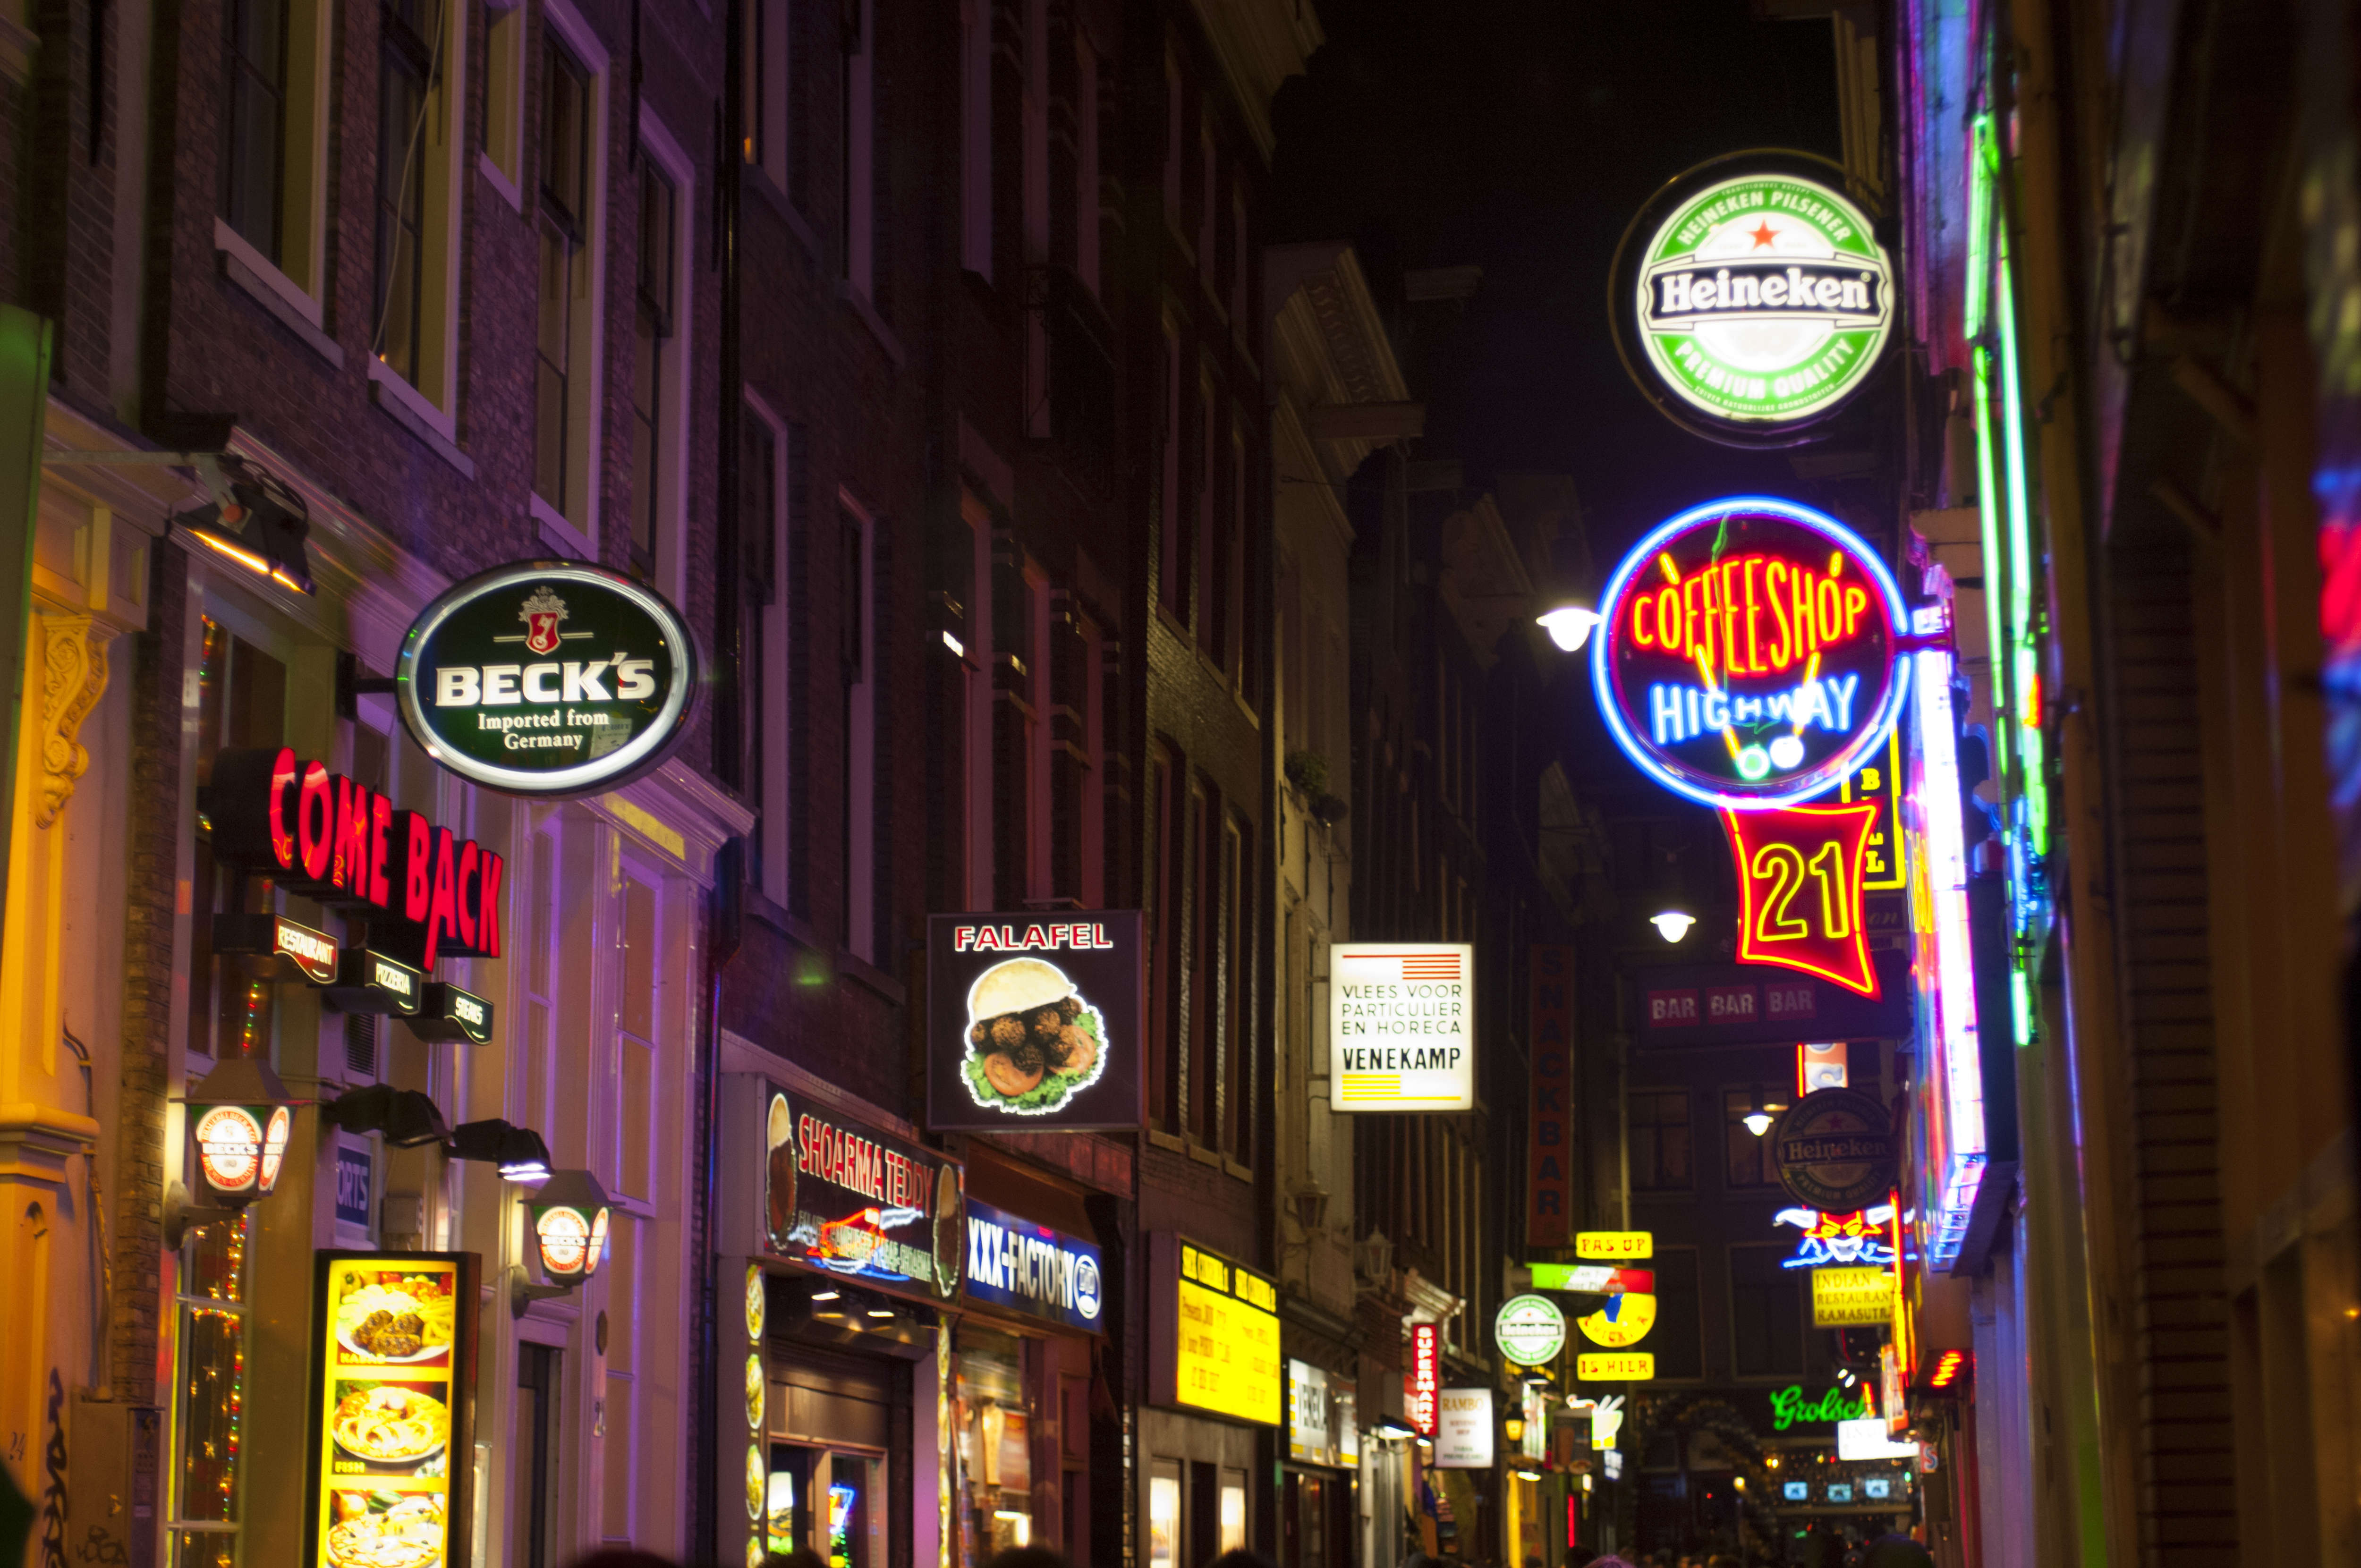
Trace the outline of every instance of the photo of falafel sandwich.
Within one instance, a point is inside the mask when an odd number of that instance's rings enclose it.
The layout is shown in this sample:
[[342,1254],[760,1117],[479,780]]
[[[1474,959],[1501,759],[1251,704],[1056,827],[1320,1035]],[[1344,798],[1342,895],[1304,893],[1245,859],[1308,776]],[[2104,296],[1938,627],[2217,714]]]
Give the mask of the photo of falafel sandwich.
[[962,1067],[971,1096],[977,1107],[1016,1115],[1042,1115],[1056,1113],[1103,1076],[1108,1056],[1103,1013],[1082,997],[1071,980],[1057,966],[1038,959],[1021,958],[996,963],[978,975],[968,994],[967,1054]]

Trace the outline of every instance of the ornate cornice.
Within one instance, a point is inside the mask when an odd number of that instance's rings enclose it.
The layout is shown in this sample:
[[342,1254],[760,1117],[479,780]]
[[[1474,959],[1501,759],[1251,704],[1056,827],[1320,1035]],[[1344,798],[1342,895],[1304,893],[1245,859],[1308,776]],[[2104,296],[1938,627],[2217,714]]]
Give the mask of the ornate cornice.
[[79,728],[105,691],[109,672],[105,645],[111,635],[92,615],[42,611],[38,614],[43,642],[43,692],[39,736],[38,797],[33,815],[35,828],[45,829],[57,822],[90,762],[89,751],[78,740]]

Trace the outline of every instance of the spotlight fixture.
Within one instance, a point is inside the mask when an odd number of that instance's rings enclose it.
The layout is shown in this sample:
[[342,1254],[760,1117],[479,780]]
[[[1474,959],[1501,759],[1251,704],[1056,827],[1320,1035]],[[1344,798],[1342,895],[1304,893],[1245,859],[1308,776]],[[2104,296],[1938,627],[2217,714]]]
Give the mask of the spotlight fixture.
[[1601,618],[1593,607],[1577,599],[1568,599],[1557,603],[1536,618],[1536,623],[1544,629],[1556,647],[1567,653],[1578,652],[1586,644]]
[[1415,1429],[1399,1419],[1389,1416],[1380,1417],[1371,1429],[1373,1435],[1385,1441],[1400,1441],[1416,1436]]
[[873,1319],[891,1319],[896,1315],[891,1309],[882,1308],[872,1308],[867,1310],[865,1316]]
[[321,1106],[322,1120],[353,1133],[380,1132],[390,1147],[404,1148],[447,1143],[452,1135],[433,1098],[421,1091],[379,1084],[352,1091]]
[[832,1289],[816,1290],[809,1295],[809,1299],[815,1302],[835,1300],[840,1298],[840,1291]]
[[449,1146],[454,1158],[496,1163],[503,1179],[523,1182],[538,1181],[549,1176],[552,1157],[544,1142],[536,1131],[495,1118],[462,1124],[452,1133]]
[[170,519],[171,527],[221,556],[263,577],[307,596],[314,592],[305,543],[309,531],[308,510],[299,495],[258,466],[225,454],[216,460],[218,476],[213,502]]
[[1694,916],[1676,906],[1670,906],[1650,916],[1650,921],[1657,929],[1664,941],[1676,944],[1683,940],[1696,922]]

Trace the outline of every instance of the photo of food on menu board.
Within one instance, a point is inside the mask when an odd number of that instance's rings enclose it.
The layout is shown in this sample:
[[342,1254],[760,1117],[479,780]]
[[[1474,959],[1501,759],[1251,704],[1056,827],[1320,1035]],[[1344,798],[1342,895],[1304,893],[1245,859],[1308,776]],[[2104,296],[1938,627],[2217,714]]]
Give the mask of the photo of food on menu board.
[[467,1568],[467,1519],[475,1313],[461,1310],[477,1297],[477,1258],[464,1254],[324,1254],[314,1339],[319,1400],[314,1443],[314,1563],[324,1568]]

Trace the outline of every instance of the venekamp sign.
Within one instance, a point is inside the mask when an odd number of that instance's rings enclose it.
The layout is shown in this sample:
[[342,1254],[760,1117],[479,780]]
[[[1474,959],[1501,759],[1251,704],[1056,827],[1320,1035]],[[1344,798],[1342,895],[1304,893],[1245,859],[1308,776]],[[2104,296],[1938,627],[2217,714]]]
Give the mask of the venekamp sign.
[[617,787],[660,764],[685,730],[697,682],[697,659],[689,632],[677,612],[658,594],[603,567],[582,563],[530,561],[500,567],[456,586],[424,608],[405,638],[394,677],[401,712],[413,737],[439,763],[474,783],[511,794],[542,796],[577,795]]
[[1859,391],[1881,360],[1894,322],[1894,269],[1865,214],[1817,174],[1837,174],[1836,166],[1801,153],[1752,153],[1714,160],[1675,180],[1642,209],[1624,236],[1615,265],[1612,318],[1627,367],[1664,413],[1697,433],[1732,444],[1775,445],[1795,442]]
[[[502,954],[499,905],[504,858],[414,812],[397,809],[386,796],[282,748],[225,751],[217,755],[202,799],[216,859],[261,874],[291,892],[362,912],[369,923],[371,945],[432,974],[439,957],[453,954],[495,958]],[[416,1012],[419,1003],[413,984],[404,993],[407,1004],[386,1011]],[[322,985],[339,980],[329,946],[330,972],[313,977]],[[352,981],[355,987],[379,981],[374,969]],[[384,973],[401,990],[397,964]]]
[[938,915],[930,918],[928,959],[928,1124],[933,1130],[1137,1129],[1145,1117],[1143,942],[1138,911],[1060,911],[1055,917],[1009,918],[986,915]]
[[1343,1112],[1456,1111],[1473,1106],[1473,946],[1463,944],[1358,943],[1330,946],[1332,1110]]
[[1898,658],[1905,613],[1899,588],[1881,558],[1851,531],[1820,512],[1783,499],[1739,496],[1692,508],[1653,529],[1618,565],[1600,604],[1607,632],[1591,642],[1596,698],[1618,743],[1643,771],[1675,792],[1708,806],[1741,810],[1793,806],[1820,794],[1881,755],[1906,696],[1907,661]]

